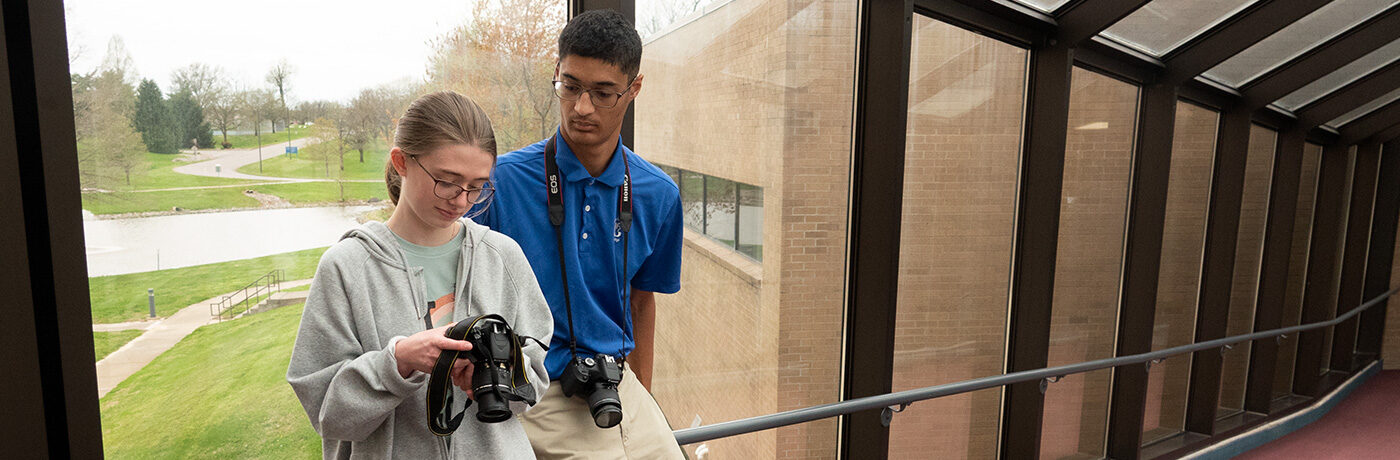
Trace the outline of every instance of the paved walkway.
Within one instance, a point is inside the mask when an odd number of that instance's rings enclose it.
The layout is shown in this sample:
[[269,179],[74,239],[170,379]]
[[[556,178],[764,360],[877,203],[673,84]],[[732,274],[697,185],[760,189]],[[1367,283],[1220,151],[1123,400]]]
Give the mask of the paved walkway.
[[[148,322],[145,327],[128,327],[128,329],[140,328],[146,330],[143,334],[129,342],[96,363],[99,398],[105,396],[110,390],[173,346],[196,329],[207,324],[217,322],[217,318],[210,316],[209,305],[221,299],[226,293],[207,300],[193,304],[160,321]],[[308,279],[280,283],[283,290],[308,284],[312,281]],[[119,323],[102,325],[94,324],[94,332],[101,327],[120,327],[129,326],[138,323]]]
[[[282,182],[309,182],[313,179],[286,178],[252,175],[236,172],[239,167],[258,162],[260,157],[264,159],[270,159],[282,154],[287,146],[286,141],[261,147],[261,153],[258,148],[248,149],[216,150],[201,151],[200,156],[204,160],[175,168],[173,172],[199,176],[275,181]],[[291,145],[297,147],[304,147],[314,141],[309,137],[292,140]],[[215,165],[220,165],[221,171],[215,172]],[[277,135],[270,135],[273,139]]]

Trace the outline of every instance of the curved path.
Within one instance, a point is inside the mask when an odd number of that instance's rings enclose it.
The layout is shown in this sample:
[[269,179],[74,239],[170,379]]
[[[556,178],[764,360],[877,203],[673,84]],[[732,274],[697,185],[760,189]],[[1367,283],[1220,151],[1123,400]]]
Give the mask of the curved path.
[[[177,167],[172,170],[177,173],[199,176],[289,182],[312,182],[318,179],[289,178],[252,175],[236,172],[240,167],[257,162],[261,159],[270,159],[282,154],[287,146],[286,142],[263,146],[260,153],[258,148],[246,149],[217,150],[201,151],[200,156],[207,159],[186,165]],[[304,147],[314,142],[309,136],[291,141],[291,145],[297,147]],[[215,165],[221,166],[221,171],[216,172]]]

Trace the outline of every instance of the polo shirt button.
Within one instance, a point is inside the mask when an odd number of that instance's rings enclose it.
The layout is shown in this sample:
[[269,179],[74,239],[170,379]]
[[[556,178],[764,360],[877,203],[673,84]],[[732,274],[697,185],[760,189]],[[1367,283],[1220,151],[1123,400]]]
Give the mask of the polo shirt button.
[[587,212],[591,211],[591,206],[585,204],[584,211]]
[[582,234],[582,239],[588,239],[588,232],[587,234],[586,232]]

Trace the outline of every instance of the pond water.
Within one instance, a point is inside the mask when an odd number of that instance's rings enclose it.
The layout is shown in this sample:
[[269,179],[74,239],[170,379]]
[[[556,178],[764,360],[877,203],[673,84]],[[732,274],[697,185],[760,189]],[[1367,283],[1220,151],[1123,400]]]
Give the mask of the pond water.
[[85,212],[84,226],[88,276],[112,275],[182,267],[257,257],[332,245],[348,230],[358,225],[355,217],[376,207],[370,206],[267,209],[106,220],[94,220]]

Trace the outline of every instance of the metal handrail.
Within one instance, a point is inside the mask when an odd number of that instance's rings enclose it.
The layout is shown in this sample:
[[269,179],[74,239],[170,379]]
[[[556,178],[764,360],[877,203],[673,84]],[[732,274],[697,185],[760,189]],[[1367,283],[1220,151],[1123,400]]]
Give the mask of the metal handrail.
[[1398,286],[1331,320],[1234,336],[1127,356],[1089,361],[1054,367],[1023,371],[849,400],[691,428],[676,430],[674,434],[679,444],[683,445],[770,429],[873,409],[889,409],[896,406],[907,406],[918,401],[959,394],[1018,383],[1049,379],[1055,381],[1067,375],[1129,365],[1159,362],[1172,356],[1223,347],[1242,342],[1270,338],[1284,338],[1287,334],[1335,325],[1351,318],[1400,291]]
[[[244,305],[244,313],[251,308],[248,304],[249,300],[263,294],[264,290],[270,293],[280,290],[280,283],[285,280],[284,269],[274,269],[236,291],[222,297],[220,301],[210,303],[211,315],[222,321],[226,311],[231,317],[236,315],[232,309],[238,305]],[[231,301],[242,293],[242,300],[235,302]],[[258,287],[251,294],[248,289]]]

